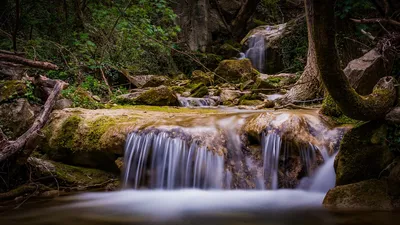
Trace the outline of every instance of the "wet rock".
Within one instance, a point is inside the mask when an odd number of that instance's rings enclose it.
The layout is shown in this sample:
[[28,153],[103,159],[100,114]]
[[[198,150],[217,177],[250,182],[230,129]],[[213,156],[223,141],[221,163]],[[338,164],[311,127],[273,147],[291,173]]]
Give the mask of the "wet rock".
[[387,191],[387,185],[386,181],[373,179],[355,183],[346,185],[338,186],[330,190],[327,194],[323,202],[324,206],[329,208],[340,209],[347,209],[370,210],[393,210],[392,200]]
[[10,139],[14,139],[18,137],[28,130],[33,123],[35,119],[35,112],[37,109],[30,105],[30,103],[25,99],[19,99],[14,102],[2,104],[0,106],[0,127],[3,131]]
[[25,69],[21,67],[11,67],[3,66],[4,65],[0,66],[0,80],[6,79],[13,80],[18,80],[22,79],[23,76],[25,72]]
[[380,173],[391,163],[394,157],[392,152],[388,148],[386,140],[387,129],[386,125],[376,121],[374,122],[369,122],[358,127],[353,128],[349,132],[345,134],[342,140],[340,150],[335,161],[336,181],[336,185],[342,185],[349,184],[365,180],[378,178]]
[[234,83],[239,84],[237,83],[245,82],[249,80],[256,80],[258,73],[252,66],[250,60],[246,59],[243,59],[239,60],[225,60],[221,62],[215,71],[216,75],[217,73],[216,80],[218,82],[223,83],[227,82]]
[[201,83],[207,86],[212,85],[214,82],[214,75],[212,72],[208,72],[206,73],[202,71],[198,70],[196,70],[192,72],[191,81],[194,85],[195,84]]
[[72,107],[73,104],[71,100],[67,99],[63,98],[65,99],[61,99],[57,100],[56,105],[55,103],[54,109],[59,110]]
[[132,84],[136,86],[137,88],[156,87],[160,86],[161,85],[167,85],[171,82],[169,78],[165,76],[153,75],[137,75],[133,76],[129,76],[128,78]]
[[175,93],[169,88],[165,86],[158,86],[160,87],[150,89],[142,92],[139,92],[122,95],[117,97],[117,102],[121,104],[142,105],[165,106],[179,106],[179,102],[177,97]]
[[296,19],[283,24],[271,25],[265,25],[257,27],[250,31],[246,36],[240,43],[247,48],[252,38],[260,36],[264,37],[265,58],[264,62],[263,71],[260,71],[265,73],[272,74],[277,73],[285,69],[284,61],[282,51],[283,47],[282,43],[285,38],[289,37],[297,31],[301,29],[305,26],[305,18]]
[[297,81],[297,75],[292,73],[281,73],[279,74],[271,75],[261,74],[260,79],[268,82],[269,83],[273,84],[278,87],[281,87],[293,84]]

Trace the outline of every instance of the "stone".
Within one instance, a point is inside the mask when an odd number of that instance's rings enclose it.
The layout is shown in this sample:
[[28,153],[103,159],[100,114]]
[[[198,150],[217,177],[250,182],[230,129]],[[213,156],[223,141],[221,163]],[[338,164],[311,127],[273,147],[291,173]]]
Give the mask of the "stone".
[[26,92],[27,87],[25,82],[20,80],[0,80],[0,103],[4,101],[8,101],[10,99],[18,97],[22,97]]
[[199,84],[194,86],[194,87],[191,91],[191,95],[189,96],[197,98],[201,98],[209,94],[208,89],[203,83],[201,83]]
[[355,90],[361,95],[367,95],[372,93],[373,87],[378,83],[379,79],[385,76],[389,76],[393,66],[394,59],[395,58],[388,54],[384,56],[379,53],[377,49],[373,49],[361,57],[353,60],[349,62],[347,66],[344,70],[344,72],[348,78],[350,83]]
[[156,88],[151,88],[151,89],[140,92],[133,93],[122,95],[117,97],[117,102],[121,104],[141,105],[164,106],[179,106],[179,103],[178,98],[174,92],[169,88],[165,86],[160,86]]
[[[74,187],[81,186],[88,187],[92,186],[105,184],[109,182],[113,182],[114,183],[118,182],[119,173],[112,173],[96,169],[85,168],[63,164],[55,161],[41,159],[33,157],[29,157],[27,161],[32,168],[35,178],[47,179],[50,181],[57,179],[58,185],[65,187]],[[59,193],[54,193],[54,191],[50,191],[41,194],[48,197]]]
[[339,153],[336,157],[334,166],[336,173],[336,185],[342,185],[354,183],[365,180],[378,178],[380,173],[391,163],[394,158],[393,153],[389,149],[386,143],[387,129],[386,125],[376,121],[372,121],[352,129],[344,135],[341,144]]
[[372,180],[368,180],[350,184],[335,187],[328,192],[323,202],[324,206],[329,208],[336,209],[376,210],[393,210],[392,200],[386,191],[388,186],[386,181],[374,179],[370,179]]
[[235,100],[237,100],[237,102],[242,94],[242,92],[236,90],[222,89],[220,94],[221,102],[225,105],[233,104]]
[[129,81],[138,88],[157,87],[161,85],[168,85],[171,81],[168,77],[164,76],[156,75],[139,75],[131,76],[132,75],[128,76]]
[[251,80],[255,81],[257,79],[258,73],[252,66],[250,60],[246,59],[243,59],[239,60],[226,60],[222,61],[216,69],[215,72],[217,74],[216,81],[220,83],[225,83],[227,82],[237,84]]
[[201,83],[207,86],[212,85],[214,82],[214,75],[212,72],[208,72],[206,73],[200,70],[196,70],[192,72],[191,81],[191,83],[196,84]]
[[14,139],[18,137],[24,133],[30,128],[33,123],[35,119],[35,112],[38,110],[32,106],[26,99],[17,99],[15,102],[2,104],[0,106],[0,127],[3,131],[10,139]]
[[56,101],[54,108],[56,110],[61,110],[67,108],[71,108],[73,104],[71,100],[64,98],[62,99],[60,99]]
[[[282,52],[284,40],[285,38],[289,38],[299,30],[306,26],[304,17],[299,19],[295,19],[283,24],[271,25],[265,25],[259,26],[249,31],[249,32],[241,42],[245,49],[248,49],[251,39],[261,35],[264,39],[265,57],[264,63],[263,70],[259,72],[264,72],[270,74],[274,74],[279,72],[285,69],[283,54]],[[303,38],[307,41],[307,35]]]

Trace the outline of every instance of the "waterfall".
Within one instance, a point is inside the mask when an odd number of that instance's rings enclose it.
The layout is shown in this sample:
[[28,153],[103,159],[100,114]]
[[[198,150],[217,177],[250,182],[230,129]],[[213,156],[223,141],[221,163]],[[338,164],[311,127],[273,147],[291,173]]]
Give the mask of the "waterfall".
[[205,107],[216,106],[218,105],[216,101],[214,99],[208,98],[203,98],[185,97],[179,97],[178,99],[182,107]]
[[278,177],[279,161],[279,157],[281,146],[281,139],[279,135],[274,132],[273,132],[266,134],[263,132],[262,137],[263,167],[264,174],[264,178],[271,187],[271,189],[278,189]]
[[136,189],[145,186],[149,188],[164,189],[190,188],[213,189],[221,189],[223,185],[224,165],[223,157],[209,150],[205,147],[198,145],[194,140],[190,144],[184,137],[173,137],[169,132],[151,132],[147,133],[143,132],[138,133],[134,132],[129,135],[125,147],[125,171],[123,180],[125,186],[131,186]]
[[249,38],[248,50],[245,53],[245,57],[251,60],[252,63],[254,68],[255,68],[260,72],[264,72],[265,58],[266,58],[265,53],[265,41],[264,36],[260,35],[254,35]]
[[335,186],[336,178],[336,176],[334,168],[334,164],[335,158],[337,154],[335,154],[329,158],[322,167],[319,168],[315,174],[315,175],[312,180],[309,190],[313,192],[318,192],[325,193]]

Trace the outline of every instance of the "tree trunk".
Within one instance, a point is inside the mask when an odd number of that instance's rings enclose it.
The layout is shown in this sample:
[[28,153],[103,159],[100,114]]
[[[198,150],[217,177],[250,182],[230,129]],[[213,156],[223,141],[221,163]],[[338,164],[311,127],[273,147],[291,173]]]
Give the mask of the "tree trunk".
[[241,8],[237,15],[235,20],[233,20],[231,29],[233,34],[235,38],[240,38],[243,36],[246,29],[247,24],[248,20],[252,17],[258,5],[261,1],[262,0],[247,0],[246,2]]
[[323,96],[323,88],[320,79],[319,70],[318,72],[317,66],[315,50],[315,46],[313,38],[311,35],[311,27],[310,23],[311,23],[310,19],[313,15],[313,11],[306,6],[308,38],[308,50],[307,63],[303,73],[300,78],[296,83],[289,91],[282,100],[282,103],[287,104],[296,101],[302,101],[320,98]]
[[13,49],[16,53],[17,49],[17,35],[19,27],[20,13],[20,2],[19,0],[15,0],[15,5],[16,3],[15,10],[15,15],[16,17],[15,22],[15,26],[14,31],[12,37],[13,45]]
[[335,18],[334,14],[335,0],[305,0],[306,6],[308,25],[311,32],[311,38],[314,42],[316,60],[321,79],[326,89],[344,114],[351,118],[364,121],[371,120],[383,119],[393,106],[396,100],[395,79],[392,77],[384,77],[379,80],[372,93],[366,96],[360,96],[351,86],[346,76],[341,68],[337,52],[335,40],[336,33],[335,28]]

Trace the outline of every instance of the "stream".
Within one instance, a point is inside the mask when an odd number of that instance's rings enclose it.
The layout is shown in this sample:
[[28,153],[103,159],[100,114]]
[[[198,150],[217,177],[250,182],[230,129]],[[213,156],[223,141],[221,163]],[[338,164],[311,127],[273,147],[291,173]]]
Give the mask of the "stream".
[[[61,225],[164,224],[242,224],[356,224],[397,224],[400,218],[400,213],[356,211],[337,211],[325,209],[322,204],[327,191],[335,185],[334,159],[341,137],[347,128],[332,126],[320,118],[317,112],[312,110],[282,111],[248,111],[234,110],[218,116],[211,116],[204,118],[194,118],[188,123],[179,123],[184,120],[176,117],[171,126],[171,119],[155,123],[151,126],[143,126],[129,133],[126,138],[121,190],[112,192],[98,192],[78,194],[46,201],[29,201],[18,209],[10,211],[0,217],[0,224]],[[255,131],[258,135],[249,135]]]

